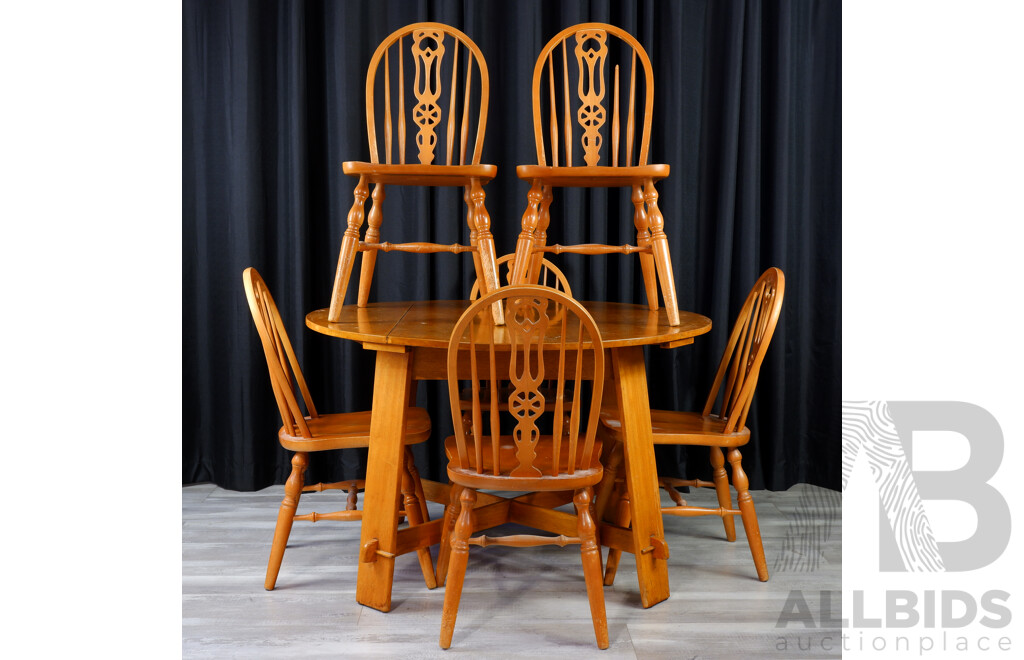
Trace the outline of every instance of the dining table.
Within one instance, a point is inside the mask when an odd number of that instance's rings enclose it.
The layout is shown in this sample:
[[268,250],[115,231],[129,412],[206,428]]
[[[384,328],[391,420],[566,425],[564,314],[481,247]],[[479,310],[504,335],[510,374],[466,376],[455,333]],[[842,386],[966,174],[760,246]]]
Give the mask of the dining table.
[[[395,557],[441,542],[441,518],[399,528],[405,416],[408,406],[414,405],[417,380],[447,380],[447,349],[452,330],[471,302],[467,300],[371,302],[364,306],[345,306],[338,321],[328,321],[328,308],[315,310],[306,315],[306,327],[320,334],[356,342],[376,353],[356,595],[358,603],[385,612],[390,610]],[[653,310],[645,305],[611,302],[581,302],[598,325],[611,367],[606,376],[606,405],[616,405],[621,424],[625,458],[623,468],[630,492],[631,528],[625,529],[603,520],[605,511],[596,510],[601,544],[635,554],[641,604],[645,609],[669,598],[667,557],[655,460],[644,350],[645,346],[672,349],[691,344],[695,338],[710,331],[712,321],[703,315],[680,310],[678,325],[670,325],[664,308]],[[449,485],[422,479],[423,496],[431,502],[449,503]],[[476,508],[492,502],[482,492]]]

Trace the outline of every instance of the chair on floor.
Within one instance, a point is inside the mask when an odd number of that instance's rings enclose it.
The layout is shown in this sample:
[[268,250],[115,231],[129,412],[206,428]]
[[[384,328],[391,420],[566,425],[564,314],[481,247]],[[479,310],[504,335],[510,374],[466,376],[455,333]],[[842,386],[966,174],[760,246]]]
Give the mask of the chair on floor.
[[[654,444],[709,446],[714,482],[659,477],[659,485],[668,491],[676,506],[661,508],[663,514],[687,517],[705,515],[718,515],[722,517],[727,540],[731,542],[736,538],[733,516],[740,514],[759,580],[767,581],[769,577],[754,504],[749,492],[748,478],[742,467],[740,447],[749,442],[750,432],[745,423],[757,382],[759,371],[780,315],[786,281],[781,269],[771,267],[763,273],[750,291],[734,325],[703,411],[699,413],[651,410]],[[607,466],[609,477],[616,472],[623,459],[621,443],[621,425],[614,411],[607,408],[602,412],[602,426],[617,442]],[[688,505],[675,488],[679,486],[716,488],[719,508],[708,508]],[[618,483],[617,526],[628,527],[630,520],[627,483]],[[622,551],[611,549],[608,556],[604,584],[612,585]],[[723,449],[728,451],[728,461],[732,468],[732,484],[737,492],[739,509],[733,508]]]
[[[505,287],[480,298],[463,314],[452,333],[448,348],[448,384],[455,435],[445,441],[452,501],[445,514],[438,565],[439,582],[447,580],[439,646],[450,648],[466,570],[469,545],[525,546],[580,544],[585,582],[598,646],[607,649],[608,637],[596,525],[591,512],[594,486],[602,477],[600,440],[596,439],[603,383],[604,357],[602,338],[590,314],[578,302],[551,288],[536,286]],[[480,493],[483,506],[475,509],[478,489],[534,492],[573,491],[576,515],[523,502]],[[495,538],[471,533],[512,521],[551,532],[558,536],[513,535]],[[555,380],[555,407],[550,421],[552,434],[543,434],[538,422],[548,402],[538,388],[546,380]],[[567,380],[578,393],[584,377],[594,382],[588,414],[577,397],[568,408],[563,396]],[[470,380],[472,390],[470,424],[465,423],[459,403],[460,380]],[[503,303],[506,326],[497,328],[489,311],[493,302]],[[509,379],[513,393],[499,404],[498,380]],[[501,434],[502,417],[515,425],[510,434]],[[483,390],[490,392],[487,415],[480,402]]]
[[[371,412],[321,414],[317,412],[273,297],[258,272],[250,267],[243,271],[243,284],[250,309],[263,347],[272,386],[283,424],[277,435],[283,448],[294,451],[291,473],[285,485],[285,496],[280,507],[265,582],[266,590],[274,589],[293,522],[299,520],[316,522],[320,520],[362,520],[362,511],[356,509],[357,493],[366,484],[361,480],[305,486],[304,476],[309,460],[308,453],[329,450],[368,447]],[[404,510],[400,512],[413,526],[429,521],[424,494],[408,445],[421,443],[428,439],[431,428],[428,413],[420,408],[410,408],[407,414],[406,446],[403,481]],[[346,511],[295,515],[302,492],[319,491],[344,488],[349,491]],[[422,573],[429,589],[437,586],[428,547],[418,551]],[[306,410],[304,415],[299,403],[300,398]]]
[[[653,105],[653,71],[645,49],[631,34],[617,27],[601,23],[585,23],[566,28],[545,44],[535,64],[532,82],[532,102],[537,164],[517,166],[517,175],[531,184],[516,250],[512,284],[535,283],[544,252],[590,254],[639,253],[649,309],[657,310],[659,282],[669,323],[674,326],[680,324],[670,252],[655,183],[669,175],[668,164],[648,164]],[[631,187],[637,245],[546,245],[553,188]],[[620,115],[620,64],[629,66],[629,90],[625,121]],[[609,104],[606,62],[615,61],[612,94]],[[636,120],[638,78],[643,89],[641,116]],[[634,161],[634,145],[638,124],[640,128],[639,148]],[[570,80],[575,81],[575,95],[570,95]],[[624,149],[620,149],[620,134],[625,137]],[[573,153],[576,139],[580,149]]]
[[[476,274],[488,293],[498,287],[495,249],[483,186],[496,177],[497,167],[480,163],[489,101],[489,77],[486,63],[478,46],[460,30],[438,23],[415,23],[396,30],[379,45],[369,64],[365,90],[366,116],[370,162],[344,162],[343,172],[358,179],[339,255],[328,320],[339,321],[357,251],[363,253],[357,302],[359,308],[367,305],[378,250],[422,253],[472,251]],[[386,185],[463,187],[471,245],[419,242],[395,244],[380,241]],[[375,102],[378,93],[383,96],[383,132],[379,136]],[[366,198],[372,197],[364,240],[360,241]],[[415,136],[410,139],[407,164],[407,115],[415,126]],[[407,67],[413,68],[413,85],[406,105]],[[443,154],[436,153],[440,150],[439,130],[445,137]],[[383,155],[378,148],[378,138],[383,136]],[[499,309],[495,308],[496,321],[501,322]],[[471,137],[474,148],[466,154]],[[381,63],[384,74],[377,79]],[[397,100],[393,109],[393,90]]]

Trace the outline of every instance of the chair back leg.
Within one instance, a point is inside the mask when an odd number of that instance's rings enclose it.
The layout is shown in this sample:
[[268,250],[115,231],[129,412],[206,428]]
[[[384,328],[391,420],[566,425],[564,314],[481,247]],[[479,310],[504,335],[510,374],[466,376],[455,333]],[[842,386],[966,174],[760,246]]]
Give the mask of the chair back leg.
[[[380,228],[383,220],[382,211],[382,204],[385,197],[384,184],[376,183],[371,196],[372,200],[370,210],[367,216],[367,228],[365,236],[365,243],[380,243]],[[365,307],[368,303],[377,254],[377,250],[365,250],[362,255],[357,303],[358,307]]]
[[437,562],[436,575],[437,585],[445,586],[451,552],[450,540],[453,534],[460,512],[460,500],[461,486],[452,483],[450,494],[450,502],[446,508],[442,524],[442,534]]
[[[414,477],[410,468],[412,461],[411,453],[407,446],[403,466],[403,475],[401,488],[405,513],[411,527],[423,524],[423,513],[420,500],[417,494],[417,488],[418,476]],[[429,547],[422,547],[417,550],[417,555],[427,589],[433,589],[437,587],[434,569]]]
[[[710,460],[713,471],[713,478],[720,508],[732,509],[731,495],[727,473],[724,466],[725,458],[721,448],[712,446],[710,450]],[[722,516],[727,541],[732,542],[736,540],[735,523],[733,515],[726,515]]]
[[[617,505],[617,514],[614,525],[624,528],[629,528],[631,518],[630,509],[630,500],[628,489],[623,482],[623,489]],[[614,548],[610,548],[608,554],[604,579],[604,586],[612,586],[616,575],[618,565],[623,551]]]

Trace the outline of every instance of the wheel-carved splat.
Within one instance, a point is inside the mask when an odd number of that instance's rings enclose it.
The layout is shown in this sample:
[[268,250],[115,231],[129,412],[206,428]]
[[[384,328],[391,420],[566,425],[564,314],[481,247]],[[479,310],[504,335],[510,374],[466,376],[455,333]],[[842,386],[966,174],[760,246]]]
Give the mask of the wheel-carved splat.
[[441,63],[445,50],[443,43],[444,33],[439,30],[418,30],[413,33],[413,42],[411,50],[415,61],[414,91],[417,101],[413,114],[413,120],[419,128],[416,139],[419,150],[418,156],[421,164],[429,164],[433,162],[437,137],[434,129],[440,122],[441,109],[437,102],[441,92]]
[[[581,103],[578,112],[578,121],[583,129],[582,143],[584,150],[584,160],[588,166],[595,166],[599,163],[602,138],[600,131],[606,120],[606,110],[602,103],[605,95],[604,76],[604,63],[608,53],[607,34],[604,30],[583,30],[576,33],[576,42],[575,53],[579,68],[578,92]],[[588,41],[597,42],[597,48],[585,47]]]
[[517,450],[518,465],[510,474],[514,477],[528,477],[541,476],[541,471],[533,465],[536,455],[535,446],[540,436],[536,421],[544,410],[545,398],[539,389],[544,380],[543,339],[550,321],[547,312],[548,300],[528,297],[510,298],[506,318],[506,324],[510,337],[511,348],[510,379],[513,390],[509,397],[509,410],[516,420],[513,437]]

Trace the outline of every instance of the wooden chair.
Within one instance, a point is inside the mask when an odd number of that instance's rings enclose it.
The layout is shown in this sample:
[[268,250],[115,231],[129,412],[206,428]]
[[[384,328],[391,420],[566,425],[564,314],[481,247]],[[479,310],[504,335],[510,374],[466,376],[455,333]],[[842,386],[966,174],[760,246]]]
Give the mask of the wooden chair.
[[[750,432],[745,423],[757,382],[759,371],[781,312],[785,286],[784,274],[780,269],[772,267],[765,271],[753,286],[734,325],[703,411],[699,413],[652,410],[654,444],[691,445],[709,446],[714,482],[659,477],[659,484],[669,492],[676,506],[662,508],[662,514],[682,516],[718,515],[722,517],[727,540],[731,542],[736,538],[733,516],[740,514],[759,580],[766,582],[769,578],[754,504],[748,490],[749,482],[741,464],[740,447],[749,442]],[[676,490],[678,486],[716,488],[719,508],[689,506]],[[621,423],[607,408],[602,413],[602,426],[619,442],[612,453],[608,468],[609,473],[615,472],[623,459],[621,443]],[[629,526],[628,484],[623,483],[618,499],[618,526]],[[608,556],[604,583],[609,586],[613,583],[621,551],[612,549]],[[737,491],[739,509],[733,509],[723,450],[728,448],[728,461],[732,467],[733,485]]]
[[[285,485],[285,496],[280,507],[265,582],[266,590],[274,589],[293,521],[346,520],[362,520],[362,511],[356,509],[358,491],[366,484],[361,480],[305,486],[304,479],[309,453],[326,450],[368,447],[371,412],[319,414],[315,407],[273,297],[258,272],[250,267],[243,271],[243,284],[250,309],[263,347],[273,389],[283,423],[277,437],[283,447],[294,452],[291,473]],[[429,521],[424,494],[410,451],[406,448],[403,481],[404,511],[399,512],[414,526]],[[296,515],[301,492],[345,489],[349,491],[346,511]],[[428,413],[420,408],[409,408],[407,415],[405,445],[421,443],[428,439],[431,428]],[[428,547],[418,551],[422,573],[429,589],[437,585]],[[307,411],[304,415],[299,404],[300,397]]]
[[[344,162],[343,172],[358,179],[340,251],[328,319],[333,322],[339,320],[357,250],[363,253],[357,304],[363,308],[367,303],[378,251],[397,251],[423,253],[472,251],[476,273],[488,292],[498,287],[494,244],[483,186],[496,176],[497,167],[480,163],[484,140],[489,99],[489,78],[486,63],[478,46],[461,31],[439,23],[415,23],[396,30],[381,43],[371,59],[366,80],[365,96],[370,162]],[[443,245],[425,242],[394,244],[380,241],[385,185],[462,186],[470,235],[470,245]],[[383,162],[379,151],[375,101],[379,68],[383,61],[383,75],[379,86],[383,96]],[[406,57],[414,69],[411,108],[406,107]],[[364,241],[359,241],[370,184],[374,185]],[[415,137],[408,142],[410,163],[407,163],[407,114],[415,126]],[[437,152],[440,145],[438,130],[445,131],[443,162]],[[392,121],[392,90],[397,86],[396,122]],[[451,75],[442,76],[442,67],[450,60]],[[397,124],[397,158],[395,153],[394,124]],[[471,106],[477,96],[476,114],[471,114]],[[466,155],[473,131],[473,150]],[[500,310],[495,308],[496,321],[501,322]],[[474,72],[479,90],[473,84]]]
[[[600,441],[596,438],[603,384],[604,354],[600,333],[589,313],[578,302],[550,288],[535,286],[504,287],[479,299],[460,317],[448,345],[448,382],[455,435],[445,440],[449,479],[452,484],[451,503],[445,515],[438,566],[438,581],[447,580],[440,639],[442,649],[450,646],[465,574],[469,545],[530,546],[580,544],[585,580],[598,647],[608,647],[608,634],[600,572],[600,551],[591,506],[593,487],[602,477]],[[505,491],[573,491],[576,515],[490,495],[486,501],[498,501],[475,510],[478,488]],[[585,426],[580,398],[574,399],[568,413],[569,424],[563,422],[565,381],[572,382],[577,393],[586,369],[594,387]],[[469,537],[477,529],[485,529],[511,521],[559,534],[555,536],[514,535],[496,538],[485,536]],[[543,435],[536,424],[547,403],[538,386],[547,378],[558,382],[551,435]],[[460,378],[472,380],[473,406],[470,425],[465,424],[459,405]],[[496,327],[488,310],[494,302],[506,302],[504,328]],[[509,378],[514,392],[502,407],[498,401],[498,378]],[[486,416],[480,403],[481,381],[489,381],[490,402]],[[501,435],[500,420],[503,413],[516,422],[512,435]]]
[[[649,308],[657,310],[659,281],[670,325],[680,324],[672,265],[655,183],[669,175],[668,164],[648,164],[654,90],[651,63],[643,47],[632,35],[617,27],[601,23],[585,23],[566,28],[550,40],[542,50],[535,64],[532,85],[534,130],[538,165],[519,165],[517,175],[531,184],[516,250],[513,283],[535,283],[543,253],[622,254],[639,253]],[[637,245],[546,245],[553,187],[623,187],[631,187]],[[624,129],[625,149],[619,150],[623,123],[620,113],[620,64],[614,66],[610,124],[606,95],[606,62],[623,54],[622,63],[629,59],[629,95]],[[634,145],[637,123],[635,115],[638,77],[644,87],[639,146],[634,162]],[[575,98],[570,96],[570,79],[577,81]],[[580,157],[574,157],[574,140],[580,140]],[[547,129],[542,109],[547,100]],[[610,135],[610,154],[603,135]]]

